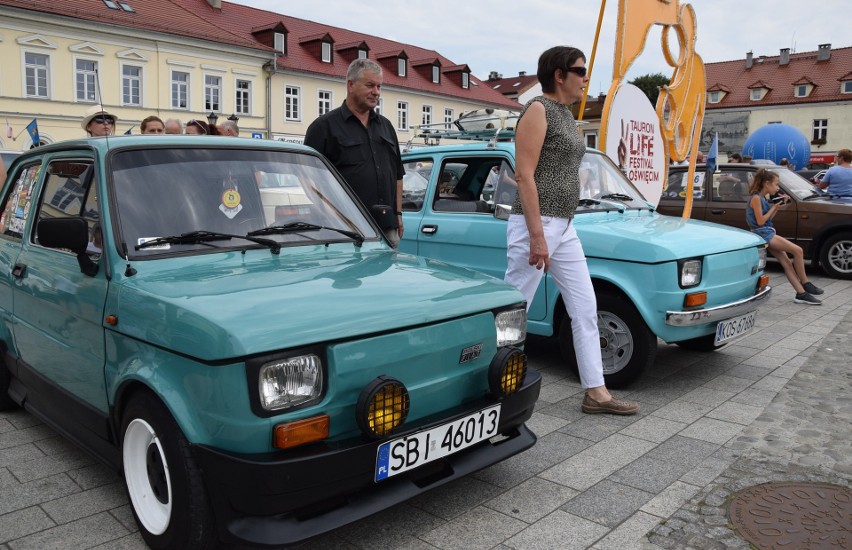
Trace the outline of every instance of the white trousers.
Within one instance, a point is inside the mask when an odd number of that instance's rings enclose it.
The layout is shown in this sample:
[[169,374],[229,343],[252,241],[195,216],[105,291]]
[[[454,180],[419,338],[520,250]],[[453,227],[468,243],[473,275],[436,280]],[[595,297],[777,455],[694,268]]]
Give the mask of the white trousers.
[[[583,249],[573,225],[569,219],[543,216],[542,224],[550,258],[549,273],[560,291],[572,324],[573,340],[582,388],[592,388],[604,385],[602,360],[597,319],[596,299]],[[525,296],[528,311],[543,274],[543,270],[529,264],[530,240],[528,229],[523,215],[510,215],[507,227],[507,252],[508,266],[504,280],[519,290]]]

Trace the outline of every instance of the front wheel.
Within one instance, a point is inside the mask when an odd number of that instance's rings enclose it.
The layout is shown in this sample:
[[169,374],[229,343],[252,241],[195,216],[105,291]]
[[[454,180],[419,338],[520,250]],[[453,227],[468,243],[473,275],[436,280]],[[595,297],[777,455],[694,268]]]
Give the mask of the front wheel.
[[830,236],[823,244],[820,250],[820,263],[826,273],[830,276],[842,279],[852,279],[852,233],[845,232]]
[[[602,356],[605,386],[615,388],[622,387],[637,379],[647,367],[653,364],[656,355],[657,341],[634,306],[623,298],[609,293],[604,293],[597,296],[597,312],[600,344]],[[578,368],[574,351],[570,319],[566,314],[559,327],[558,334],[560,349],[563,357],[576,373]]]
[[16,404],[9,395],[8,392],[11,381],[11,375],[5,364],[4,360],[0,357],[0,411],[14,408]]
[[203,486],[200,472],[191,455],[188,442],[164,405],[154,396],[144,393],[133,397],[123,415],[122,430],[122,458],[124,474],[134,516],[145,541],[152,549],[172,548],[193,549],[211,548],[214,543],[213,517]]

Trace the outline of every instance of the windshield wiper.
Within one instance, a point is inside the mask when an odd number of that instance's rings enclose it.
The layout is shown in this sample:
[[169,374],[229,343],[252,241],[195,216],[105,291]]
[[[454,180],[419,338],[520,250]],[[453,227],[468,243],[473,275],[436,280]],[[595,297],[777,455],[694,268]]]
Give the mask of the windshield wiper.
[[636,199],[628,195],[621,193],[611,193],[609,194],[603,195],[599,198],[604,199],[608,199],[622,201],[632,201]]
[[581,206],[593,206],[600,205],[601,201],[591,198],[583,198],[579,200],[578,205]]
[[278,254],[280,251],[280,243],[270,239],[257,238],[250,235],[243,236],[209,231],[199,230],[171,236],[161,237],[149,240],[135,246],[136,250],[167,244],[198,244],[221,240],[242,239],[257,243],[269,247],[273,254]]
[[348,237],[355,241],[356,246],[360,247],[364,241],[364,237],[358,233],[342,229],[325,226],[300,221],[298,222],[293,222],[281,225],[275,225],[249,232],[246,237],[261,235],[266,235],[290,233],[296,233],[306,231],[328,230],[333,231]]

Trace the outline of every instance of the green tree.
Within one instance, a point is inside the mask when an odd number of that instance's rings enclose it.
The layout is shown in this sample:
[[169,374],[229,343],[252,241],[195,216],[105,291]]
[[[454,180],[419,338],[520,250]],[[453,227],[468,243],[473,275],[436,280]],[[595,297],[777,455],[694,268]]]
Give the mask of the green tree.
[[656,106],[656,104],[659,94],[659,88],[664,85],[668,85],[670,81],[668,77],[661,73],[657,73],[655,74],[649,74],[640,76],[629,82],[639,88],[640,88],[649,99],[652,105]]

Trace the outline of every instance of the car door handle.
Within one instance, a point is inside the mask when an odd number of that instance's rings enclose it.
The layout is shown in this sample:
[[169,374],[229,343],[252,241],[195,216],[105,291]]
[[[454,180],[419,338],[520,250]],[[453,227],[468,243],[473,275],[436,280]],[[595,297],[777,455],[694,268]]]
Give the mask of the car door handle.
[[425,225],[421,227],[421,232],[425,234],[434,234],[438,231],[438,226],[436,225]]
[[721,215],[726,213],[726,210],[722,209],[714,209],[716,210],[711,210],[711,213],[717,215]]
[[14,265],[12,272],[13,276],[20,279],[24,277],[26,270],[26,265],[18,263]]

